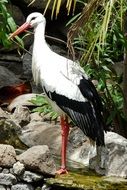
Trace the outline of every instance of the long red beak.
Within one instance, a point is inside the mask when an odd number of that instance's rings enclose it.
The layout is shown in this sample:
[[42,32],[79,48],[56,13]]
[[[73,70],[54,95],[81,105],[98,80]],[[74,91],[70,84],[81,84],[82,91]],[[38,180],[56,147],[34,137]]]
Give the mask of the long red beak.
[[25,22],[24,24],[20,26],[17,30],[10,35],[9,38],[10,39],[21,33],[25,30],[32,27],[31,26],[29,23]]

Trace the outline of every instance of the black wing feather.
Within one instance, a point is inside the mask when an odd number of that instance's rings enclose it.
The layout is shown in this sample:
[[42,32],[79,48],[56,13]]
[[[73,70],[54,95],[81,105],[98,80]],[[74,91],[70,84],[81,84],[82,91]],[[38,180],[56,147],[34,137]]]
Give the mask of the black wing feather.
[[81,80],[79,85],[78,86],[80,90],[84,97],[88,99],[92,104],[95,111],[96,116],[99,123],[104,125],[103,120],[103,108],[101,99],[95,87],[92,82],[88,79],[88,80],[83,77],[83,79]]
[[104,145],[104,137],[103,124],[102,109],[102,105],[101,100],[94,86],[91,81],[84,78],[80,80],[80,84],[78,86],[82,94],[88,101],[85,101],[83,102],[70,99],[69,98],[64,96],[65,95],[58,94],[54,91],[55,92],[47,92],[45,88],[44,90],[45,92],[49,98],[56,102],[56,103],[72,120],[84,133],[87,136],[96,142],[97,145]]

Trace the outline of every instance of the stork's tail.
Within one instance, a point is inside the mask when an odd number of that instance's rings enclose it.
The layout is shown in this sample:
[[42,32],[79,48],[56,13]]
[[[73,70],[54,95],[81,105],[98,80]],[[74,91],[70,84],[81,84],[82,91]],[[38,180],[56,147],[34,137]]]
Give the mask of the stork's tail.
[[96,144],[98,146],[105,146],[105,142],[104,133],[104,129],[103,125],[100,125],[100,127],[97,133]]

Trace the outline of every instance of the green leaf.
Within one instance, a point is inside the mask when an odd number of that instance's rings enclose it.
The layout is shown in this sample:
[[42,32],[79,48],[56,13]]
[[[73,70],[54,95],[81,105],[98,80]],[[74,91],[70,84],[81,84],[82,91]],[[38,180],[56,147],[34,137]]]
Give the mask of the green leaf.
[[19,44],[20,47],[24,48],[24,43],[22,39],[20,37],[16,36],[15,37],[15,38]]
[[44,96],[38,95],[37,94],[36,98],[31,99],[30,102],[31,102],[37,106],[40,106],[48,104],[48,103]]
[[106,71],[111,72],[111,70],[105,65],[103,65],[102,68]]
[[32,108],[32,112],[36,112],[43,113],[44,109],[44,107],[37,107],[33,109]]
[[52,110],[52,109],[51,105],[49,105],[47,100],[46,100],[45,96],[39,95],[37,95],[35,99],[34,97],[32,100],[29,101],[31,102],[36,106],[38,106],[31,111],[33,112],[37,112],[41,113],[46,114],[50,113],[50,116],[52,120],[55,120],[58,116],[58,114]]
[[51,114],[50,115],[52,120],[53,120],[57,119],[58,115],[56,112],[51,112]]
[[15,31],[17,27],[17,26],[14,21],[14,20],[10,15],[8,12],[7,17],[7,22],[11,30],[11,31]]

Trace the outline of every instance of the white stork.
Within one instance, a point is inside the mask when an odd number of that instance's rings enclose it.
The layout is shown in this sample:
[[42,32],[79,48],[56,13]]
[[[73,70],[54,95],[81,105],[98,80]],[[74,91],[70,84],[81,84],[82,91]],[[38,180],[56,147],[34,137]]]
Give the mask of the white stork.
[[32,60],[32,71],[34,80],[37,85],[40,83],[44,92],[45,92],[47,98],[51,104],[55,111],[59,113],[61,120],[62,134],[61,169],[56,173],[60,174],[67,173],[66,164],[66,151],[67,141],[69,130],[68,118],[72,120],[84,133],[87,136],[92,140],[95,141],[97,146],[104,146],[104,127],[102,111],[102,105],[101,100],[93,84],[89,79],[82,68],[75,62],[69,59],[59,55],[52,51],[47,44],[45,40],[45,34],[46,18],[40,13],[36,12],[30,14],[27,18],[25,23],[16,30],[10,37],[11,38],[17,35],[25,30],[29,28],[34,28],[34,40]]

